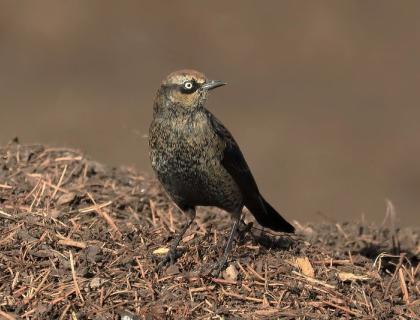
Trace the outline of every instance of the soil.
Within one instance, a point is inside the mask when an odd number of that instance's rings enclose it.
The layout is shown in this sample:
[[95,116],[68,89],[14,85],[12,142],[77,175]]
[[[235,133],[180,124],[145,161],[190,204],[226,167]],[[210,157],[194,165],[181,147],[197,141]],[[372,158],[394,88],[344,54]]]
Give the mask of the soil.
[[208,271],[221,256],[231,222],[227,213],[214,208],[200,208],[197,219],[181,241],[180,256],[175,264],[157,271],[156,267],[185,218],[172,204],[156,181],[130,168],[109,168],[89,159],[76,150],[50,148],[39,145],[24,146],[14,142],[0,149],[0,318],[13,319],[278,319],[420,319],[420,230],[415,228],[401,229],[395,226],[395,215],[391,202],[383,224],[374,226],[362,222],[310,224],[294,221],[297,231],[296,235],[288,235],[262,230],[247,212],[244,218],[249,227],[242,232],[229,257],[227,270],[215,278]]

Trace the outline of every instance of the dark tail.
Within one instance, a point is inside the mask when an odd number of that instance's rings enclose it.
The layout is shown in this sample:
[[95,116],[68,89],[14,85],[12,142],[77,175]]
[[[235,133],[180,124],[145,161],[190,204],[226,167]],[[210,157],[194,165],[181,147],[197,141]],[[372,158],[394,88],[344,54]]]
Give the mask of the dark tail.
[[250,201],[246,201],[245,205],[250,211],[253,215],[259,224],[263,226],[271,229],[275,231],[278,231],[290,233],[294,233],[295,228],[282,217],[261,195],[257,198],[253,199]]

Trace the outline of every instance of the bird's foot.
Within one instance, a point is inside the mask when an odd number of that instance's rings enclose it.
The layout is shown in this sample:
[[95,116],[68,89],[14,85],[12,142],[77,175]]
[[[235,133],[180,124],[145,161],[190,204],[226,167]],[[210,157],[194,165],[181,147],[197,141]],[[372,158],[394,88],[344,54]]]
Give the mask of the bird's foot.
[[245,223],[242,219],[238,227],[238,233],[240,241],[243,241],[247,233],[250,233],[252,237],[252,233],[251,230],[253,226],[253,222]]
[[155,270],[157,272],[161,270],[164,266],[168,264],[173,265],[177,259],[181,256],[181,253],[177,252],[176,248],[171,248],[167,254],[157,266]]

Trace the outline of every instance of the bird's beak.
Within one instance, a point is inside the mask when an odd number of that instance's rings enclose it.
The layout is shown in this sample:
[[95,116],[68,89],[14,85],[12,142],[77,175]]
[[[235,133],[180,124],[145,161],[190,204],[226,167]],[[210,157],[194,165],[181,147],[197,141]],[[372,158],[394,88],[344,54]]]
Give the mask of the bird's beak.
[[221,86],[226,85],[226,83],[222,81],[218,80],[208,80],[207,82],[202,85],[202,89],[207,90],[211,90]]

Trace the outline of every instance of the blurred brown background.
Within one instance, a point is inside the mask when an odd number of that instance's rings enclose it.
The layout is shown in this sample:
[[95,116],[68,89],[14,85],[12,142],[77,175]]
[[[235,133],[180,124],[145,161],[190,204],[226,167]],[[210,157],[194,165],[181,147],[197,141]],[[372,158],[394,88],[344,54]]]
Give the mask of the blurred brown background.
[[305,222],[325,219],[319,212],[338,221],[358,219],[364,214],[368,221],[382,221],[385,211],[385,198],[391,199],[396,207],[400,225],[419,224],[420,204],[420,105],[420,1],[414,1],[188,1],[51,1],[1,1],[0,9],[0,145],[17,135],[25,143],[35,142],[81,149],[95,159],[113,165],[133,165],[142,171],[150,172],[146,139],[154,95],[161,79],[174,70],[187,67],[204,71],[209,77],[226,81],[229,85],[214,92],[207,105],[235,135],[264,194],[287,217]]

